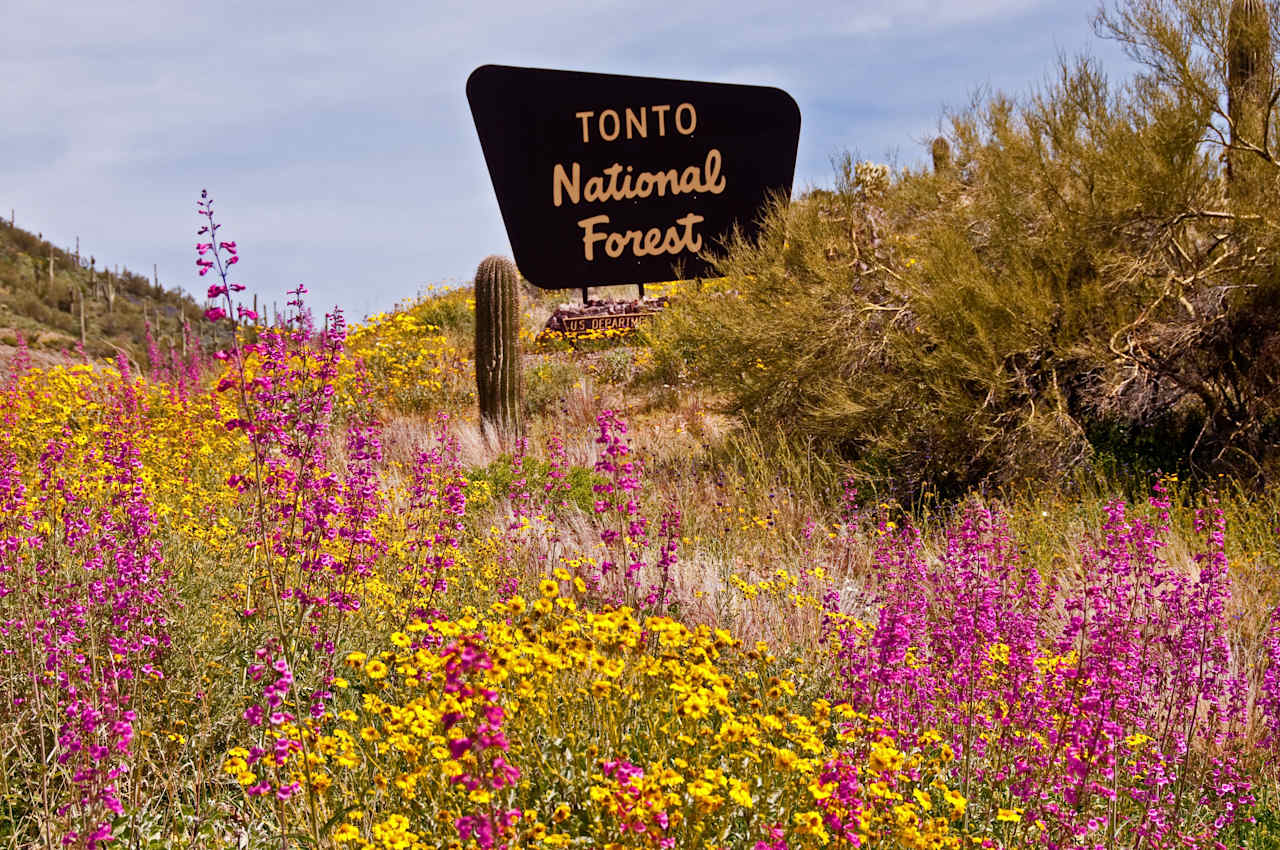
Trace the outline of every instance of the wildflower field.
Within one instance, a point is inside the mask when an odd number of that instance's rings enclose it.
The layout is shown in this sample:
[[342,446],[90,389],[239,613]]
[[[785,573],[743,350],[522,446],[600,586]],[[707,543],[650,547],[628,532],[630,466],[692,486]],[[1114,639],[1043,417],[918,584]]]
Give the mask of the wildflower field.
[[634,336],[581,351],[538,350],[526,329],[527,434],[499,438],[476,425],[465,290],[431,295],[353,328],[337,313],[313,318],[299,286],[281,323],[269,327],[243,305],[229,272],[239,257],[204,198],[198,252],[222,349],[155,361],[146,375],[121,362],[33,367],[19,351],[3,379],[0,439],[0,846],[19,848],[813,848],[1147,848],[1280,847],[1280,554],[1280,499],[1222,484],[1214,492],[1158,476],[1143,498],[1124,500],[1101,489],[902,507],[855,491],[830,464],[741,432],[691,391],[629,389],[648,355]]

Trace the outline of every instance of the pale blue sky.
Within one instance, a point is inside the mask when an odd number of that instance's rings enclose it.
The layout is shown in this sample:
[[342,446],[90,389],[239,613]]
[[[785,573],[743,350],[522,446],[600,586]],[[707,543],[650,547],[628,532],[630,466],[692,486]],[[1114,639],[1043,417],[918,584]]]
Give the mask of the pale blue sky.
[[80,236],[82,252],[146,273],[157,263],[162,284],[181,286],[202,298],[207,279],[197,278],[194,262],[197,196],[208,187],[225,236],[240,244],[239,280],[268,303],[302,281],[317,312],[339,303],[352,320],[382,310],[430,285],[466,282],[483,256],[510,251],[463,90],[470,71],[487,63],[779,86],[796,98],[803,116],[795,189],[830,184],[832,157],[846,150],[877,161],[921,162],[946,108],[963,106],[980,85],[1019,94],[1044,81],[1058,54],[1089,51],[1118,79],[1130,71],[1114,44],[1094,37],[1090,25],[1096,0],[850,0],[809,3],[727,0],[707,2],[444,2],[404,3],[248,2],[6,0],[0,32],[0,211],[16,210],[17,224],[68,247]]

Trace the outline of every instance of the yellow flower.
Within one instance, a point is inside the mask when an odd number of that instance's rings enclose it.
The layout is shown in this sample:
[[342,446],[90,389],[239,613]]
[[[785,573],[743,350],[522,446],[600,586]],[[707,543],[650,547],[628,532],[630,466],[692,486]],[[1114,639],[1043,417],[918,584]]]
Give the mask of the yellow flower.
[[661,786],[666,787],[682,784],[684,780],[680,774],[670,768],[663,768],[661,772],[657,775],[658,781]]
[[334,831],[333,836],[334,841],[341,843],[345,843],[353,841],[359,838],[359,829],[350,823],[343,823]]
[[823,827],[821,814],[815,811],[798,812],[792,817],[800,834],[812,834],[825,844],[829,837]]
[[814,800],[819,801],[830,798],[836,786],[836,782],[828,782],[824,784],[813,782],[807,787]]
[[388,672],[387,665],[376,659],[367,663],[365,667],[365,672],[371,679],[378,680],[385,678]]
[[966,798],[958,792],[953,790],[947,789],[944,794],[944,799],[952,808],[954,814],[958,816],[964,813],[967,803]]
[[712,795],[715,789],[710,783],[702,779],[698,779],[691,783],[687,786],[690,793],[696,800],[700,799],[704,799]]
[[997,816],[997,821],[1006,822],[1011,822],[1015,823],[1021,821],[1022,809],[1011,809],[999,808]]
[[539,588],[542,595],[548,598],[553,598],[557,596],[559,591],[558,584],[554,581],[549,579],[545,579],[540,582]]
[[1139,750],[1147,743],[1154,739],[1149,736],[1140,732],[1136,732],[1128,736],[1124,739],[1127,746],[1132,750]]
[[709,712],[709,706],[703,692],[693,694],[684,702],[682,710],[689,717],[695,719],[701,719],[706,717]]
[[870,758],[870,767],[874,773],[895,772],[901,768],[905,757],[894,745],[891,739],[883,738],[872,747]]

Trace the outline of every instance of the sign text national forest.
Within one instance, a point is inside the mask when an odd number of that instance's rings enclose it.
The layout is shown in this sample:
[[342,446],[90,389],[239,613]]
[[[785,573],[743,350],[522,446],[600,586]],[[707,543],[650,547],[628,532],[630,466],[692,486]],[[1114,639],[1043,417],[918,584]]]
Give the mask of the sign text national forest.
[[770,195],[790,195],[800,126],[799,108],[787,92],[774,88],[485,65],[472,72],[467,84],[467,95],[518,268],[532,284],[548,289],[651,282],[709,275],[710,267],[697,254],[717,248],[736,224],[750,238],[757,233],[759,216]]

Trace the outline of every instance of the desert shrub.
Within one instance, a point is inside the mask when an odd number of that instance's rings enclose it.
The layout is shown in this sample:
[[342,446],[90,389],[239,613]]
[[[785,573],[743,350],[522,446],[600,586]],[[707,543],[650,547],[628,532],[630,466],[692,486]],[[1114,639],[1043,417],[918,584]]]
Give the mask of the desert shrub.
[[469,403],[474,390],[473,372],[469,361],[453,340],[437,326],[423,321],[416,309],[374,316],[365,324],[356,326],[351,332],[348,343],[349,357],[362,363],[362,369],[344,376],[345,381],[365,383],[397,413],[419,413],[435,411],[444,407]]
[[77,306],[76,292],[73,286],[69,286],[62,282],[58,282],[50,286],[49,299],[55,309],[61,312],[71,314],[76,310]]
[[146,276],[124,269],[118,277],[123,290],[135,296],[142,297],[151,296],[154,290],[151,279]]
[[6,301],[12,311],[17,315],[27,317],[37,322],[45,324],[50,323],[52,316],[52,312],[41,300],[38,294],[26,288],[19,288],[5,297]]
[[119,312],[103,313],[98,320],[98,327],[101,334],[110,337],[115,337],[127,333],[128,329],[126,321],[122,313]]
[[621,347],[602,352],[591,365],[591,370],[601,381],[611,384],[624,384],[630,381],[636,369],[636,360],[635,351],[629,347]]
[[[706,382],[746,419],[812,438],[856,464],[863,476],[911,493],[927,484],[954,495],[970,487],[1054,478],[1105,449],[1151,466],[1174,461],[1196,472],[1230,471],[1265,478],[1275,467],[1277,409],[1276,359],[1280,350],[1280,269],[1271,258],[1278,228],[1269,218],[1275,181],[1228,195],[1224,174],[1208,147],[1222,105],[1157,65],[1126,84],[1113,86],[1089,59],[1061,63],[1053,82],[1019,100],[994,94],[951,116],[949,136],[955,164],[937,173],[842,161],[834,187],[770,211],[758,241],[736,241],[718,261],[724,285],[682,298],[649,332],[654,348],[650,378]],[[1111,22],[1116,34],[1133,36],[1140,60],[1195,50],[1190,29],[1159,31],[1150,16]],[[1188,4],[1162,12],[1183,25],[1198,13]],[[1170,439],[1155,444],[1146,438],[1154,427]]]
[[112,315],[116,316],[115,325],[131,339],[142,339],[145,334],[145,320],[140,313],[121,309],[117,309]]
[[562,402],[570,391],[583,377],[582,373],[575,365],[563,361],[544,357],[537,362],[531,362],[533,358],[526,358],[524,372],[522,401],[526,418],[542,416]]
[[411,309],[416,318],[423,323],[436,326],[442,330],[473,341],[475,329],[475,320],[472,290],[468,287],[443,291],[429,290],[427,296],[418,301]]
[[[494,499],[502,500],[512,493],[533,493],[546,492],[548,484],[552,482],[552,467],[547,461],[531,457],[503,454],[486,466],[470,470],[466,473],[468,498],[483,506]],[[564,471],[562,482],[564,494],[563,499],[582,513],[591,513],[596,497],[593,487],[604,484],[606,480],[588,468],[571,464]]]

